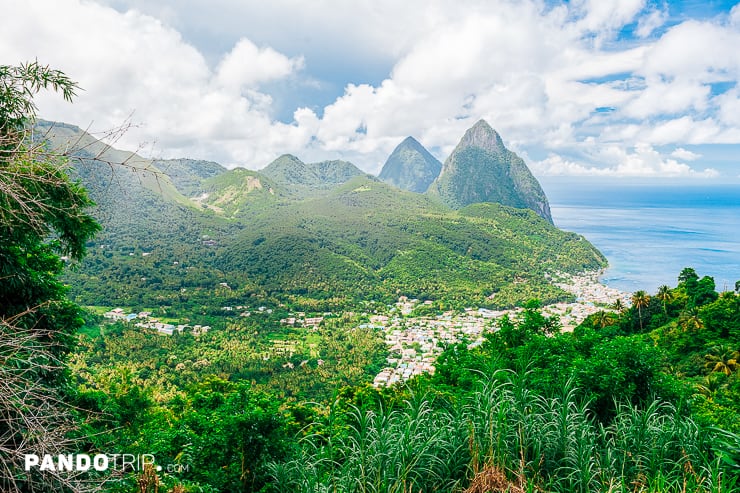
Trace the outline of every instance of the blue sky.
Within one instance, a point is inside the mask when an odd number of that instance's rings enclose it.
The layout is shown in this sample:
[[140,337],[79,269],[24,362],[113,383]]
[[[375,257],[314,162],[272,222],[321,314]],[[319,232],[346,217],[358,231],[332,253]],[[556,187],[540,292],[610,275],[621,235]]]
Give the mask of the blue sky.
[[49,94],[39,99],[40,115],[101,132],[129,121],[136,124],[115,144],[150,156],[210,159],[226,165],[259,169],[284,152],[308,160],[346,158],[370,173],[377,173],[391,150],[407,135],[413,135],[443,161],[466,129],[483,117],[499,132],[507,145],[525,158],[540,179],[572,177],[661,181],[740,181],[740,8],[727,1],[578,0],[574,1],[404,0],[318,0],[314,2],[239,0],[31,0],[23,2],[0,0],[4,11],[15,21],[0,32],[0,59],[9,64],[36,58],[66,72],[84,88],[72,106]]

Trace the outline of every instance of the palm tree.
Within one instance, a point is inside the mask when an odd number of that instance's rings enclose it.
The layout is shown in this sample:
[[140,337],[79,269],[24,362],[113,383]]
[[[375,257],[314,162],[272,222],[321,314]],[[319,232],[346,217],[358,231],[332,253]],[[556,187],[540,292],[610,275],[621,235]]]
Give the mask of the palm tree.
[[692,309],[684,310],[679,317],[678,325],[686,332],[700,329],[704,327],[704,323],[699,316],[699,310],[695,307],[690,308]]
[[594,315],[593,321],[594,325],[599,327],[603,329],[604,327],[613,325],[615,321],[616,317],[613,313],[608,313],[602,310],[598,312]]
[[658,289],[656,297],[662,301],[664,312],[667,316],[667,310],[666,303],[672,299],[672,293],[670,287],[666,285],[661,285]]
[[614,302],[612,306],[612,310],[613,309],[619,313],[621,313],[625,308],[625,306],[621,299],[622,298],[617,298]]
[[704,356],[705,360],[705,369],[708,369],[712,372],[721,372],[728,376],[734,371],[740,368],[740,352],[732,349],[728,346],[724,345],[719,345],[712,348],[710,352]]
[[643,322],[641,310],[647,306],[649,302],[650,297],[645,290],[641,290],[634,292],[631,300],[634,307],[638,308],[638,313],[641,331],[643,330]]
[[713,400],[719,390],[727,386],[723,384],[717,374],[711,373],[704,377],[701,383],[695,385],[698,394],[705,396],[709,401]]

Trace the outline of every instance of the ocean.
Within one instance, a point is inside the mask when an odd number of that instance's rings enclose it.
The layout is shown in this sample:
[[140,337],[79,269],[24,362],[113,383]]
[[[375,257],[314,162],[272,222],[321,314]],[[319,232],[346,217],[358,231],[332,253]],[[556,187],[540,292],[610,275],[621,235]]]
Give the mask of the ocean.
[[660,285],[676,286],[678,274],[685,267],[693,267],[700,276],[707,275],[713,277],[718,290],[733,290],[736,281],[740,280],[740,185],[714,185],[672,186],[577,184],[555,183],[544,187],[550,199],[553,220],[560,229],[581,233],[606,256],[610,265],[601,279],[604,284],[629,292],[644,289],[653,295]]

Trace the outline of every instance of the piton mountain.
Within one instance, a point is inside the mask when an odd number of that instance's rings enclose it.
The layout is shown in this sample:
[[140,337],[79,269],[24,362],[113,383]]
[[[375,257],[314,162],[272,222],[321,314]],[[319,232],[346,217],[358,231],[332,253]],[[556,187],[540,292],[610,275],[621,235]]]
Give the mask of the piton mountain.
[[443,164],[433,156],[415,139],[409,136],[396,147],[385,163],[378,177],[383,181],[404,190],[420,193],[426,192],[430,185],[439,175]]
[[[88,258],[66,278],[77,301],[91,305],[150,306],[208,304],[223,282],[234,289],[229,296],[327,300],[350,304],[360,299],[391,300],[400,293],[432,299],[456,299],[461,303],[503,307],[535,297],[547,302],[569,296],[547,282],[545,274],[554,271],[576,272],[605,266],[605,258],[580,235],[560,231],[532,211],[483,202],[454,210],[428,195],[401,190],[364,173],[347,162],[306,163],[285,155],[260,172],[241,169],[227,170],[214,163],[188,160],[152,161],[107,146],[72,125],[46,124],[47,137],[55,147],[76,146],[73,173],[80,179],[98,205],[94,213],[105,228],[90,246]],[[107,164],[126,160],[126,165]]]
[[552,224],[552,219],[548,200],[540,185],[521,158],[505,147],[499,134],[484,120],[480,120],[468,130],[450,156],[445,160],[439,177],[431,184],[428,193],[441,199],[443,203],[456,210],[470,204],[485,202],[492,202],[518,208],[530,208]]

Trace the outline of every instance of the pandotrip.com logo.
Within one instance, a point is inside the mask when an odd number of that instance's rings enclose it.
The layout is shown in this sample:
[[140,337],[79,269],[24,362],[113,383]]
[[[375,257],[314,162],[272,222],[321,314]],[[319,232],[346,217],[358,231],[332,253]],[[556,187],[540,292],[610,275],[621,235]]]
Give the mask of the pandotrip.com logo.
[[37,470],[43,472],[70,472],[103,471],[139,472],[144,471],[149,465],[159,472],[165,470],[171,473],[189,471],[189,464],[169,464],[164,467],[156,464],[155,456],[151,454],[62,454],[56,455],[46,454],[42,455],[32,454],[25,454],[24,459],[25,471]]

